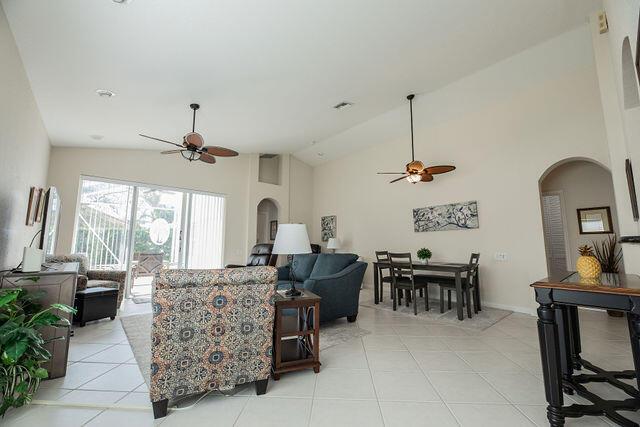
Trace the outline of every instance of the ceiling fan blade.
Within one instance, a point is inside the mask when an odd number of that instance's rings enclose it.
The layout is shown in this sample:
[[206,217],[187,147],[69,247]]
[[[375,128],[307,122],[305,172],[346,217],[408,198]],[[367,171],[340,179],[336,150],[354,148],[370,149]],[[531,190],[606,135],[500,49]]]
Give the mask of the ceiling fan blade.
[[186,144],[189,145],[199,148],[203,146],[204,142],[203,136],[196,132],[190,132],[185,135],[183,139]]
[[390,183],[392,183],[405,179],[407,175],[402,175],[404,176],[395,179],[389,182]]
[[175,146],[182,147],[184,147],[181,145],[176,143],[161,139],[150,136],[143,134],[139,134],[139,136],[154,140],[170,144]]
[[433,175],[432,175],[425,170],[420,174],[421,176],[420,182],[429,182],[434,180]]
[[210,164],[214,164],[216,161],[215,157],[209,154],[205,153],[201,153],[200,156],[199,160],[206,163]]
[[377,174],[382,174],[382,175],[386,174],[397,175],[404,175],[407,173],[403,172],[401,173],[391,172],[377,172]]
[[214,146],[204,146],[206,147],[202,147],[202,151],[207,153],[211,155],[214,155],[220,157],[231,157],[238,156],[238,152],[235,151],[224,147]]
[[177,149],[179,150],[170,150],[162,151],[161,154],[171,154],[180,153],[188,150],[181,149],[183,150]]
[[452,171],[456,169],[456,167],[451,165],[437,165],[435,166],[430,166],[425,169],[428,173],[432,175],[439,174],[447,173]]

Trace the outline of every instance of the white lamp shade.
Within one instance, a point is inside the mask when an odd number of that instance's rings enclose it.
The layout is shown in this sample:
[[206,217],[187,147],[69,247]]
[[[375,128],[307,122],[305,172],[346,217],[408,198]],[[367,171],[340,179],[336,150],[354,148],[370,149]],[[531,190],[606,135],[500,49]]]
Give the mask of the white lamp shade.
[[310,242],[305,224],[279,224],[272,252],[274,254],[306,254],[311,252]]
[[340,240],[337,238],[329,238],[327,244],[327,249],[340,249]]

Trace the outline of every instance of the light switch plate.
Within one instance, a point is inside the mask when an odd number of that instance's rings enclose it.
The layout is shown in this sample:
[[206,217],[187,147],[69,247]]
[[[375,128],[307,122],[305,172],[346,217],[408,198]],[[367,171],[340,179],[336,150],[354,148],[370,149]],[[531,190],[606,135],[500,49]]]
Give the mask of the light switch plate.
[[494,259],[498,261],[506,261],[508,257],[507,258],[507,253],[501,252],[496,252],[494,256]]

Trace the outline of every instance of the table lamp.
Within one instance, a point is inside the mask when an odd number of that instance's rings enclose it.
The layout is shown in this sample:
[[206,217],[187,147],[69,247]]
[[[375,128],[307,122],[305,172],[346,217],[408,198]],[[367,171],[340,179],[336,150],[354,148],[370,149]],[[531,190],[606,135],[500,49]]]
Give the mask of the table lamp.
[[333,250],[333,253],[335,253],[336,249],[340,249],[341,245],[340,244],[340,240],[337,238],[332,238],[334,237],[330,238],[329,237],[327,244],[327,249],[329,249]]
[[[305,224],[279,224],[272,252],[274,254],[292,255],[301,254],[307,254],[312,252],[307,231]],[[295,288],[295,280],[292,265],[290,271],[291,289],[284,294],[287,296],[298,296],[302,293]]]

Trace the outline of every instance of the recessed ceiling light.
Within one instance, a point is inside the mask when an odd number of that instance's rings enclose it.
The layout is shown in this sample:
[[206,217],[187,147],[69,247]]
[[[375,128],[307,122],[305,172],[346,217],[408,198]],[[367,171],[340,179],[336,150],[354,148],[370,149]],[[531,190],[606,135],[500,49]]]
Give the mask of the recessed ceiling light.
[[333,106],[334,109],[341,110],[352,106],[354,104],[350,102],[343,101]]
[[103,139],[104,137],[103,135],[93,134],[94,135],[89,135],[91,139],[98,141]]
[[114,96],[117,95],[113,92],[109,90],[103,89],[97,89],[96,92],[100,97],[105,97],[109,98]]
[[129,3],[133,1],[134,0],[112,0],[114,3],[123,4]]
[[323,152],[319,152],[316,154],[320,157],[323,157],[324,155],[324,153]]

